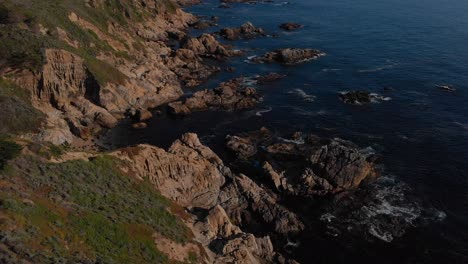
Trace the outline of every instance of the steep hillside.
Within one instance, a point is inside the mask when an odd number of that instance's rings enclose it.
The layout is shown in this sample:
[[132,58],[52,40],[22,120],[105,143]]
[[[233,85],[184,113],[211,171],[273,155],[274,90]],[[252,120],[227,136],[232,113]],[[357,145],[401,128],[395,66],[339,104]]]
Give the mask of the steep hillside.
[[[194,17],[177,8],[176,4],[168,0],[157,1],[151,0],[142,1],[98,0],[83,1],[79,0],[53,1],[25,0],[17,1],[5,0],[0,5],[0,52],[1,94],[8,93],[9,87],[15,86],[16,100],[27,101],[26,94],[34,107],[42,111],[46,116],[40,139],[58,144],[69,143],[76,143],[78,139],[89,139],[102,128],[113,127],[121,117],[139,117],[145,110],[176,99],[182,94],[181,85],[187,84],[197,84],[209,75],[212,70],[202,64],[201,58],[193,54],[181,56],[170,47],[170,42],[183,39],[188,24],[195,21]],[[18,128],[13,127],[6,132],[14,132]]]

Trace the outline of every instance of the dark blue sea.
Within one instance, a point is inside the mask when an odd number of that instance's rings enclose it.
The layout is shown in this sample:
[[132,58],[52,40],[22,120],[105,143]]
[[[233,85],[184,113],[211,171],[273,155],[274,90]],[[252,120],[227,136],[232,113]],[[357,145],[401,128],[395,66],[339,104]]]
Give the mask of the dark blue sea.
[[[107,134],[115,147],[147,142],[165,148],[184,132],[197,132],[203,142],[223,156],[223,142],[225,135],[258,129],[264,126],[283,136],[298,130],[329,137],[337,137],[353,141],[363,148],[368,147],[380,155],[385,172],[375,188],[380,188],[374,201],[364,207],[358,217],[351,215],[347,222],[358,221],[364,231],[362,237],[348,236],[345,231],[326,233],[327,224],[335,222],[333,212],[318,212],[317,228],[311,228],[288,252],[302,263],[468,263],[468,0],[296,0],[259,4],[232,4],[230,9],[218,8],[220,2],[212,0],[186,10],[198,15],[220,17],[218,28],[210,28],[208,32],[229,26],[239,26],[247,21],[265,29],[271,36],[257,39],[228,42],[238,49],[248,50],[245,56],[222,63],[222,67],[233,66],[237,70],[232,73],[219,73],[199,88],[214,88],[219,82],[235,77],[276,72],[286,74],[286,78],[259,88],[264,100],[254,109],[238,112],[200,112],[184,118],[176,118],[163,114],[154,116],[146,130],[134,130],[125,122]],[[325,52],[326,56],[314,61],[292,66],[248,63],[247,57],[259,55],[274,49],[288,47],[316,48]],[[351,90],[366,90],[384,96],[386,100],[358,106],[345,104],[339,100],[338,93]],[[408,226],[402,236],[391,236],[392,232],[372,222],[379,216],[394,216]],[[303,29],[286,33],[278,28],[279,24],[291,21],[306,25]],[[449,85],[457,89],[449,93],[441,89],[437,85]],[[196,35],[206,32],[193,30],[192,34]],[[196,90],[186,89],[187,96]],[[303,212],[315,209],[303,207]]]

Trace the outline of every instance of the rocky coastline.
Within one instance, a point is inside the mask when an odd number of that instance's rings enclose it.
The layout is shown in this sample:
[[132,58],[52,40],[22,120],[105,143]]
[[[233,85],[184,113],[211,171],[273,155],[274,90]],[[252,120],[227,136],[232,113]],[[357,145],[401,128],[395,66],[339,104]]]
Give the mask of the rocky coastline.
[[[219,64],[237,56],[242,56],[242,52],[220,41],[219,37],[230,40],[265,37],[267,32],[247,22],[238,28],[223,28],[220,32],[189,36],[189,27],[206,28],[212,26],[212,22],[201,25],[200,19],[178,7],[157,5],[157,1],[145,0],[136,7],[159,14],[141,21],[132,21],[126,29],[115,23],[109,23],[107,33],[79,14],[70,11],[67,18],[75,26],[89,30],[119,53],[99,52],[99,66],[115,74],[104,81],[93,70],[88,58],[69,48],[49,47],[44,50],[44,65],[36,71],[10,65],[1,69],[2,76],[8,76],[8,81],[29,91],[31,104],[45,115],[44,124],[38,133],[23,134],[21,140],[61,146],[71,146],[69,150],[45,162],[64,163],[75,159],[90,162],[103,155],[116,159],[120,171],[137,182],[148,182],[152,188],[180,208],[181,221],[190,231],[191,237],[186,243],[179,243],[159,234],[154,233],[154,242],[157,248],[172,260],[185,262],[192,253],[197,260],[192,263],[299,263],[284,247],[285,241],[310,230],[305,214],[287,206],[286,201],[292,198],[313,202],[321,199],[344,200],[361,187],[374,182],[379,176],[376,155],[351,142],[336,138],[325,138],[299,132],[286,139],[279,137],[266,128],[234,135],[226,135],[226,149],[236,158],[225,162],[212,150],[201,142],[196,134],[186,133],[167,149],[149,145],[140,145],[107,151],[96,145],[96,137],[104,130],[114,128],[121,119],[132,119],[134,128],[145,129],[147,120],[153,118],[152,108],[165,107],[175,116],[185,116],[197,111],[235,111],[252,108],[261,101],[262,94],[255,87],[286,77],[275,73],[254,78],[240,77],[221,83],[216,88],[197,91],[184,98],[184,90],[202,86],[212,76],[221,70]],[[250,60],[255,63],[276,63],[292,65],[318,59],[326,54],[320,50],[289,47],[272,51]],[[370,102],[373,97],[364,91],[339,95],[345,103],[358,104]],[[59,28],[59,39],[78,50],[81,46]],[[288,31],[300,29],[302,25],[286,22],[281,28]],[[98,0],[89,0],[86,7],[98,9],[105,2]],[[9,248],[1,251],[10,257],[21,258],[20,254]],[[181,7],[200,3],[200,1],[176,1]],[[27,143],[22,143],[27,154],[35,153]],[[248,3],[257,1],[233,1],[223,0],[222,3]],[[252,176],[248,171],[259,172]]]

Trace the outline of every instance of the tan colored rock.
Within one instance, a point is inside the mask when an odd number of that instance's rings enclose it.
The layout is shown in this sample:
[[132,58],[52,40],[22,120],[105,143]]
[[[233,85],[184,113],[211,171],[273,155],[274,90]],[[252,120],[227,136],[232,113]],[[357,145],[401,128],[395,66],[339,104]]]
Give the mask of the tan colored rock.
[[186,115],[192,112],[210,109],[231,111],[254,107],[259,102],[260,96],[254,88],[248,86],[243,78],[237,78],[220,84],[220,86],[211,90],[206,89],[195,93],[184,101],[179,101],[168,104],[171,113]]
[[152,184],[165,196],[173,200],[183,207],[189,207],[210,208],[216,205],[220,189],[224,182],[224,177],[221,171],[223,167],[222,162],[216,154],[207,147],[202,145],[196,135],[188,133],[174,143],[168,151],[155,147],[147,145],[140,145],[123,149],[112,153],[116,157],[130,162],[128,172],[141,179],[149,179]]

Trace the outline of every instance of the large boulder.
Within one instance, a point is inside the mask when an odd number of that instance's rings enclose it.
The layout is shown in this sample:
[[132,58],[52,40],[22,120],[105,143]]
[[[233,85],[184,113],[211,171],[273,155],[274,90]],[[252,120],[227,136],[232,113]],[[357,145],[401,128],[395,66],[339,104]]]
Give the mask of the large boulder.
[[218,156],[207,147],[201,144],[196,134],[189,133],[184,135],[171,146],[168,151],[149,145],[140,145],[119,150],[111,154],[118,158],[128,161],[127,171],[138,178],[143,179],[147,179],[165,196],[171,199],[184,207],[189,207],[210,208],[216,205],[221,186],[223,185],[225,180],[222,172],[223,166],[222,162]]

